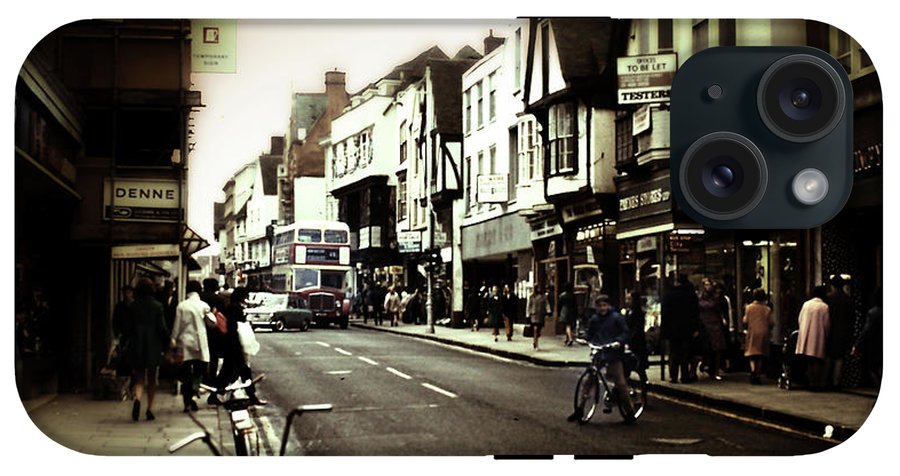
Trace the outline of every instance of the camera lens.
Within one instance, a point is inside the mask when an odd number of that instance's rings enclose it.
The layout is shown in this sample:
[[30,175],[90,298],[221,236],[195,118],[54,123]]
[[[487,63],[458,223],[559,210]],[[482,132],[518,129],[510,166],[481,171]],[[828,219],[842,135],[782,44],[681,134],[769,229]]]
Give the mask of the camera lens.
[[800,109],[808,107],[810,104],[810,96],[809,92],[804,89],[795,89],[791,96],[791,101],[793,106]]
[[811,142],[827,135],[840,121],[844,111],[846,98],[840,77],[834,68],[822,59],[807,54],[798,54],[785,57],[772,64],[763,75],[759,85],[757,101],[762,120],[770,130],[783,139],[794,142]]
[[688,205],[696,211],[710,218],[720,220],[731,220],[749,213],[761,200],[766,188],[767,180],[767,168],[761,152],[750,140],[738,134],[727,132],[716,132],[702,137],[693,143],[687,150],[679,167],[679,181],[681,190]]

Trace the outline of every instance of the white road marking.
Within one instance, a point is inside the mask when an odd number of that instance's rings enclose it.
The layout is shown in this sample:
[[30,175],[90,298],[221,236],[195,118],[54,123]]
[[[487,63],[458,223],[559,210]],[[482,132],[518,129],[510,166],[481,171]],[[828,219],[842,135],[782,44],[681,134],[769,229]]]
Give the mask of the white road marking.
[[450,398],[457,398],[457,395],[453,393],[427,383],[420,384],[424,387],[434,391],[438,393],[440,393]]
[[368,358],[359,356],[358,359],[364,362],[368,363],[372,365],[379,365],[377,362]]
[[391,373],[400,377],[408,380],[412,379],[412,377],[397,370],[387,366],[386,370]]
[[337,370],[335,371],[327,371],[324,373],[332,375],[337,375],[348,374],[352,372],[352,370]]
[[280,438],[275,431],[268,417],[264,416],[260,416],[258,419],[261,429],[264,433],[264,436],[268,443],[268,445],[261,445],[260,451],[260,455],[275,456],[275,453],[269,454],[267,450],[276,451],[274,447],[279,446]]
[[303,354],[299,351],[295,351],[294,354],[295,355],[301,355]]
[[354,355],[351,352],[344,350],[340,348],[335,347],[334,349],[335,351],[344,355],[350,356]]
[[316,343],[324,347],[330,347],[330,344],[324,342],[318,341]]

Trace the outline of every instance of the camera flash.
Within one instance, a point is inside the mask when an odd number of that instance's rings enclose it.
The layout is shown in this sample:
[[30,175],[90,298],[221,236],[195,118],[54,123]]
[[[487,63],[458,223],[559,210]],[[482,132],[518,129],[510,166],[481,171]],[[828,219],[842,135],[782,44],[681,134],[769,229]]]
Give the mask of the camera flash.
[[822,201],[828,193],[828,181],[824,173],[816,169],[809,168],[800,171],[794,178],[792,184],[792,190],[795,197],[798,201],[806,205],[814,205]]

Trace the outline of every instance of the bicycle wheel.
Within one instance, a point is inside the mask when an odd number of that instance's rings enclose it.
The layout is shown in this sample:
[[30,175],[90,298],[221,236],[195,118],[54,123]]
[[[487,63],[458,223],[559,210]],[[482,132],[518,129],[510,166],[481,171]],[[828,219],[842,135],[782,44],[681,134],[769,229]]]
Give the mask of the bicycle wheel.
[[595,412],[599,398],[599,382],[596,373],[589,368],[580,377],[575,389],[574,404],[575,413],[579,416],[579,423],[585,423],[589,421]]
[[633,370],[625,377],[629,387],[628,393],[634,412],[632,413],[627,410],[625,404],[621,401],[617,399],[617,404],[620,414],[626,422],[634,422],[641,416],[645,408],[647,401],[646,373],[643,371]]

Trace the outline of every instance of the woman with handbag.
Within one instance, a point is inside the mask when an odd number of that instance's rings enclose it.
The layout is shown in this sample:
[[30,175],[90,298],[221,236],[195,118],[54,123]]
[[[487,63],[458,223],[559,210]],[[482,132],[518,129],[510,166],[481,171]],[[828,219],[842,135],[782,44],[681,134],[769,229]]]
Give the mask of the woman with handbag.
[[[244,312],[249,291],[244,287],[235,287],[230,297],[230,302],[224,312],[227,319],[227,330],[223,340],[223,363],[220,371],[216,379],[216,389],[223,389],[238,377],[243,381],[252,380],[252,375],[238,331],[239,323],[246,323]],[[255,393],[255,385],[251,384],[246,390],[248,396],[254,405],[265,405],[265,401],[258,399]],[[216,395],[210,395],[208,403],[216,405],[220,403]]]
[[165,323],[163,306],[153,298],[154,285],[149,278],[141,278],[135,287],[135,299],[129,306],[131,320],[124,326],[128,344],[128,359],[133,371],[134,400],[132,410],[132,419],[136,422],[139,418],[145,385],[147,392],[147,402],[145,416],[148,421],[156,419],[151,410],[157,387],[158,368],[170,335]]

